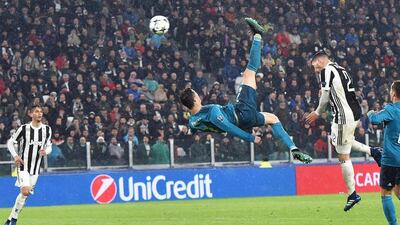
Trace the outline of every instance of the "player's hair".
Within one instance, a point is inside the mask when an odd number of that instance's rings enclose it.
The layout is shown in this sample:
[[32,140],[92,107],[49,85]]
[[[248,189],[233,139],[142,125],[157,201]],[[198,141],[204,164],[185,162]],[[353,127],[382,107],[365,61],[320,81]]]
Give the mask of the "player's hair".
[[392,89],[397,98],[400,98],[400,80],[395,80],[392,85]]
[[311,61],[312,62],[318,58],[323,57],[321,56],[328,57],[327,53],[324,51],[320,51],[316,52],[313,56],[312,54]]
[[33,104],[29,104],[27,109],[28,109],[29,112],[33,112],[31,111],[35,110],[35,108],[42,108],[42,105],[40,104],[35,104],[31,103]]
[[194,106],[194,99],[195,95],[193,90],[191,88],[187,88],[181,93],[180,98],[181,103],[189,109],[192,109]]

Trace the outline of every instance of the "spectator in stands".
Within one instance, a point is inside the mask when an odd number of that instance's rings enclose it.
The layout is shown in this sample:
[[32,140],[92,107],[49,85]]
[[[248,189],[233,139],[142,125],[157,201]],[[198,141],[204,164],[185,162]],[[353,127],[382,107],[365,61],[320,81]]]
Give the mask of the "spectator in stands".
[[209,151],[207,151],[207,146],[201,140],[201,139],[200,135],[196,134],[195,136],[194,134],[194,140],[193,142],[188,149],[189,155],[192,163],[193,162],[207,162],[210,160],[209,157]]
[[258,147],[256,153],[258,159],[261,160],[267,160],[272,159],[271,156],[272,153],[274,153],[276,148],[275,141],[271,132],[267,132],[264,136],[264,138],[262,143],[260,147],[256,146]]
[[314,158],[326,158],[328,153],[328,143],[327,132],[324,130],[323,130],[320,135],[317,139],[314,144]]
[[219,147],[215,154],[216,160],[217,161],[224,162],[228,161],[232,161],[233,160],[231,148],[231,142],[229,138],[228,137],[224,137],[222,140],[222,142]]
[[77,143],[75,152],[76,156],[75,160],[76,160],[78,165],[86,165],[87,146],[87,141],[85,137],[83,136],[79,138],[79,143]]
[[107,159],[109,155],[107,151],[107,144],[103,136],[99,136],[97,139],[95,144],[94,147],[92,155],[93,159],[97,160],[98,161],[102,161]]
[[138,164],[147,164],[149,161],[151,149],[151,145],[149,143],[149,138],[148,136],[144,136],[142,140],[142,143],[138,145],[136,155],[136,159]]
[[229,152],[232,157],[232,160],[237,161],[244,161],[249,160],[250,154],[250,148],[249,143],[242,140],[236,137],[233,137],[231,141],[231,148],[230,152]]
[[160,133],[157,139],[156,143],[151,146],[150,156],[151,160],[150,163],[155,164],[167,164],[170,162],[169,151],[170,151],[167,144],[165,143],[164,138],[164,134],[162,133]]
[[65,142],[61,145],[60,144],[60,148],[61,150],[63,155],[67,161],[71,161],[75,159],[77,155],[75,151],[76,149],[74,138],[70,136],[68,136]]
[[118,163],[123,163],[123,159],[125,152],[124,154],[124,150],[118,142],[117,138],[116,137],[112,137],[110,143],[108,147],[108,151],[111,157],[113,157],[116,161]]

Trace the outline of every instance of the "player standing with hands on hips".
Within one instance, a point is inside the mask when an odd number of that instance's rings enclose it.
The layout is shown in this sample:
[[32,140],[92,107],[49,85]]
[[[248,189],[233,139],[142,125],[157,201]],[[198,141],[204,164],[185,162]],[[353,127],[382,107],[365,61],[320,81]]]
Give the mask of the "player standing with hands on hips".
[[317,75],[319,75],[321,86],[321,94],[318,107],[315,111],[306,116],[306,122],[311,123],[317,119],[321,113],[325,111],[328,104],[330,102],[334,117],[331,129],[332,135],[332,142],[338,155],[343,177],[347,187],[348,192],[348,196],[344,211],[348,211],[362,199],[356,192],[355,187],[354,170],[350,156],[351,149],[363,152],[372,156],[376,162],[380,165],[381,153],[381,148],[372,148],[355,140],[354,133],[361,116],[361,108],[359,103],[356,98],[355,89],[354,90],[352,79],[344,68],[335,63],[330,61],[328,56],[325,52],[321,51],[314,54],[311,60],[312,64]]
[[[51,128],[47,125],[41,124],[43,114],[41,106],[33,105],[28,110],[29,115],[31,118],[31,122],[20,126],[16,132],[11,137],[8,141],[7,144],[8,149],[15,160],[17,168],[17,180],[15,185],[20,188],[20,192],[16,199],[16,200],[9,217],[5,223],[5,225],[16,225],[17,219],[25,203],[28,196],[33,193],[33,189],[37,181],[39,173],[41,161],[44,155],[48,154],[52,151],[51,142]],[[14,149],[16,144],[18,145],[18,149]]]
[[264,28],[257,23],[253,18],[245,18],[246,23],[250,26],[253,37],[249,60],[247,67],[243,73],[243,81],[238,94],[235,104],[230,103],[225,106],[215,104],[211,104],[203,106],[199,95],[193,89],[188,88],[183,91],[180,96],[181,102],[190,110],[191,114],[189,118],[189,125],[192,131],[200,130],[208,132],[217,132],[221,133],[226,132],[232,135],[240,138],[246,141],[253,142],[257,144],[261,144],[261,138],[252,134],[252,128],[258,126],[264,126],[271,125],[274,136],[280,139],[288,148],[291,152],[294,158],[305,163],[310,163],[312,158],[298,149],[284,129],[277,116],[273,114],[265,112],[260,112],[257,110],[256,73],[261,65],[261,55],[262,39],[261,35],[265,32]]
[[385,126],[384,131],[384,147],[381,162],[380,180],[381,192],[381,196],[384,213],[389,225],[397,225],[396,214],[392,199],[392,191],[393,187],[398,198],[400,198],[400,121],[400,80],[395,80],[391,86],[390,95],[392,103],[385,106],[384,109],[379,112],[370,111],[368,114],[369,119],[372,124],[379,124],[384,123]]

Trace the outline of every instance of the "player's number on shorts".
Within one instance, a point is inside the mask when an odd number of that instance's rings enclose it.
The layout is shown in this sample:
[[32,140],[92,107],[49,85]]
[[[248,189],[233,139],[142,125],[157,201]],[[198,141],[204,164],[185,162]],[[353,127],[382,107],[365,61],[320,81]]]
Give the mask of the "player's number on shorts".
[[352,81],[350,77],[346,71],[344,70],[342,71],[345,77],[345,79],[347,82],[347,88],[348,92],[353,92],[355,91],[354,87],[352,83]]

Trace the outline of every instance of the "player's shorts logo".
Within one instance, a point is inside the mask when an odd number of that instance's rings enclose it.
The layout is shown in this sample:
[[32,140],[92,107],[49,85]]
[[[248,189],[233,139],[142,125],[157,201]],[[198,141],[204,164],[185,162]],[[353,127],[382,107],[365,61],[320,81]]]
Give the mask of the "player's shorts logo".
[[98,203],[103,204],[107,204],[113,201],[116,195],[117,188],[114,179],[108,175],[102,174],[103,175],[99,175],[94,178],[91,184],[91,194],[94,200]]

